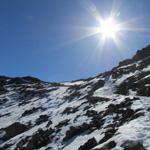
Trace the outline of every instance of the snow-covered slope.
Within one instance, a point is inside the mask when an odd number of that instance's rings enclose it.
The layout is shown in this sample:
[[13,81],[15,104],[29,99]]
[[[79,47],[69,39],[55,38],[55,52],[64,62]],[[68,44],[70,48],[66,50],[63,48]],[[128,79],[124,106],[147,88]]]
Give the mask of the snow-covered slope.
[[48,83],[32,77],[12,78],[1,76],[0,79],[0,150],[31,150],[35,149],[46,150],[143,150],[145,149],[150,150],[150,70],[150,45],[142,50],[138,51],[132,59],[128,59],[119,63],[119,65],[108,72],[103,73],[95,77],[76,81],[60,83]]

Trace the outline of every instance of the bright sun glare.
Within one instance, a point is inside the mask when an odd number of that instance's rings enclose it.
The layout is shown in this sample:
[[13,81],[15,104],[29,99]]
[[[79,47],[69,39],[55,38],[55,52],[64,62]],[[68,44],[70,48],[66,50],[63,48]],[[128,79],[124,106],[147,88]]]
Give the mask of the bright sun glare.
[[115,38],[117,34],[120,30],[119,23],[118,25],[114,19],[110,17],[111,18],[105,19],[107,20],[102,20],[100,24],[100,27],[98,29],[99,33],[101,33],[104,39],[105,38]]
[[98,37],[98,41],[96,46],[96,50],[97,49],[103,50],[103,48],[105,45],[110,43],[107,43],[107,39],[111,39],[108,41],[112,41],[119,49],[129,49],[126,47],[128,46],[123,43],[122,39],[124,36],[125,31],[144,31],[148,29],[146,29],[138,28],[132,25],[136,25],[136,22],[135,22],[137,18],[133,18],[129,20],[124,21],[120,21],[122,20],[120,16],[119,7],[116,2],[115,0],[113,1],[111,9],[108,17],[104,19],[104,18],[101,14],[101,13],[97,8],[95,4],[94,4],[92,0],[86,0],[83,4],[84,6],[90,14],[96,21],[96,26],[91,26],[81,27],[81,28],[83,32],[80,32],[78,37],[74,40],[71,41],[71,43],[75,41],[84,40],[82,39],[88,38],[93,36]]

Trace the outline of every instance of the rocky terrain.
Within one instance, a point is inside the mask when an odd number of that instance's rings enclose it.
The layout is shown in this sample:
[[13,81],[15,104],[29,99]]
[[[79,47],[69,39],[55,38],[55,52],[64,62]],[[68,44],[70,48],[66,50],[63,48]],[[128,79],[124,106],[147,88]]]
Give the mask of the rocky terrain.
[[33,77],[25,77],[15,78],[0,76],[0,150],[32,150],[36,149],[43,150],[150,150],[150,46],[138,51],[131,59],[127,59],[119,63],[119,65],[111,70],[91,78],[69,82],[57,83],[53,83],[45,82]]

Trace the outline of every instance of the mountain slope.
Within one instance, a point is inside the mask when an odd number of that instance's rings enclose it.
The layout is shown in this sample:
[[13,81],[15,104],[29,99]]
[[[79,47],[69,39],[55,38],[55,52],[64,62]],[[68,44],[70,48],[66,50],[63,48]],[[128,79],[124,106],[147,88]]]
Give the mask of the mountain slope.
[[44,82],[38,79],[31,77],[13,78],[1,76],[0,81],[0,149],[23,150],[31,150],[35,149],[46,150],[139,150],[150,149],[150,86],[150,46],[149,46],[139,51],[130,59],[125,60],[119,63],[119,65],[110,71],[103,73],[95,77],[76,81],[60,83],[52,83]]

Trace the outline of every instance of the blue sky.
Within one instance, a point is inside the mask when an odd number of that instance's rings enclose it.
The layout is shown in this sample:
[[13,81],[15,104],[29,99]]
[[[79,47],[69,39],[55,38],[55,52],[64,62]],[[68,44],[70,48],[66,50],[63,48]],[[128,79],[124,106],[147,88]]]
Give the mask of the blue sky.
[[131,57],[136,51],[150,44],[150,30],[149,32],[150,24],[150,0],[118,0],[114,1],[110,0],[93,0],[92,2],[97,8],[100,14],[106,19],[109,15],[112,7],[115,1],[116,19],[121,22],[128,21],[130,20],[133,28],[143,29],[140,31],[123,31],[119,37],[125,47],[119,47],[110,39],[106,41],[102,50],[100,46],[97,49],[98,42],[101,46],[100,35],[96,35],[83,39],[79,39],[86,34],[85,31],[86,27],[93,27],[98,26],[98,21],[90,14],[88,2],[89,1],[83,0],[0,0],[0,75],[13,76],[11,77],[31,75],[47,81],[60,81],[73,80],[93,76],[110,69],[118,64],[119,61],[125,58]]

